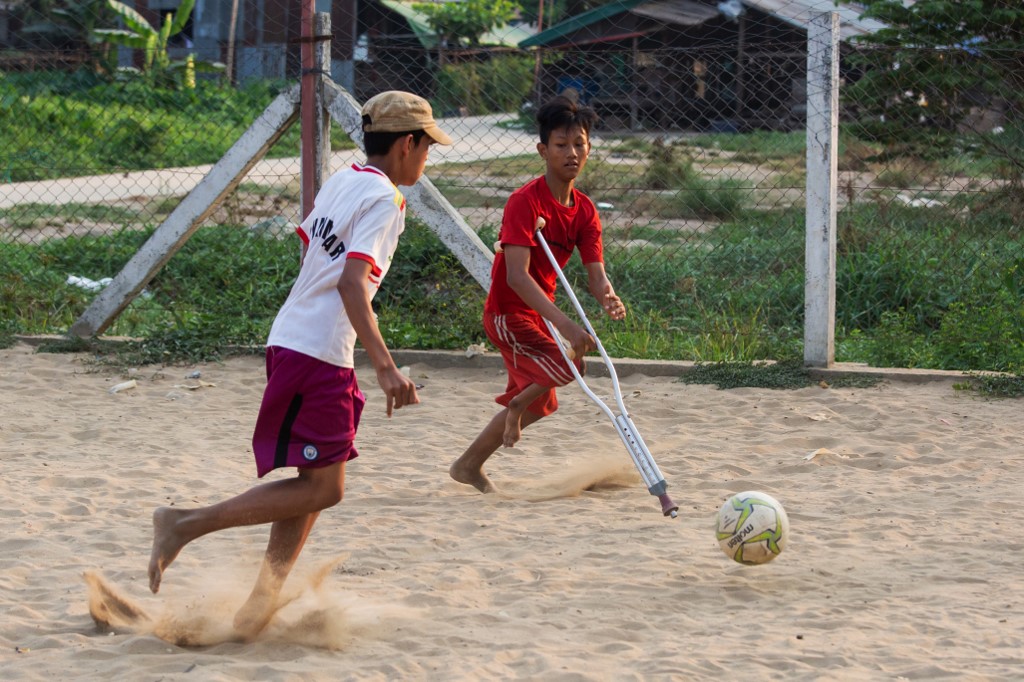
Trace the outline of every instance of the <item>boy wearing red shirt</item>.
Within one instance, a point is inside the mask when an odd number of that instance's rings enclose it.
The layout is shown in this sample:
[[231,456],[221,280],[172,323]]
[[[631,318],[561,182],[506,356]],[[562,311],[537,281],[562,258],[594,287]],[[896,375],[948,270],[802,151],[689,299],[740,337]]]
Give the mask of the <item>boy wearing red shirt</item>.
[[537,150],[546,163],[545,174],[513,192],[506,205],[499,237],[500,247],[492,268],[492,284],[485,303],[483,324],[489,339],[501,351],[508,374],[507,390],[495,399],[503,407],[449,470],[453,479],[487,493],[496,490],[481,467],[499,446],[511,447],[520,439],[522,429],[557,410],[555,388],[571,382],[574,378],[543,319],[550,320],[572,349],[578,369],[583,370],[582,355],[596,348],[596,342],[584,328],[564,314],[554,303],[558,276],[534,235],[538,216],[546,220],[543,234],[562,269],[577,248],[588,275],[588,289],[612,319],[622,320],[627,312],[605,274],[600,220],[594,203],[573,185],[588,160],[591,147],[589,132],[597,118],[594,111],[560,95],[547,103],[537,112],[540,140]]

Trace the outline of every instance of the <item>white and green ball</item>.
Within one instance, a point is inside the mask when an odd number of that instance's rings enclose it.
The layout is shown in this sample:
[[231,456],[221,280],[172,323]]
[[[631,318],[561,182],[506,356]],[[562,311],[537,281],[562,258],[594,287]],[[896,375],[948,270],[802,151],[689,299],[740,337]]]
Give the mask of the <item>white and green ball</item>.
[[727,556],[742,564],[763,564],[772,560],[782,552],[788,540],[789,526],[787,515],[782,505],[772,496],[756,491],[747,491],[734,494],[724,502],[718,513],[716,523],[716,536],[722,549]]

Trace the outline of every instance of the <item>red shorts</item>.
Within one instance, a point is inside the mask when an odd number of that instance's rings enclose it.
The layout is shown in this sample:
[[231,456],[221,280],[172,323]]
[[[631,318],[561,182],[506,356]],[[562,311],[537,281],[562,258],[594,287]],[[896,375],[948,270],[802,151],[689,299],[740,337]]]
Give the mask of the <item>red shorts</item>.
[[353,444],[365,399],[358,387],[354,369],[339,367],[286,348],[268,347],[266,353],[267,383],[253,436],[253,448],[259,478],[274,469],[284,467],[315,468],[355,458],[359,455]]
[[[496,402],[507,407],[512,398],[533,383],[551,388],[527,407],[528,411],[542,417],[557,411],[558,403],[554,388],[573,382],[574,377],[542,317],[536,313],[523,313],[500,315],[484,313],[484,327],[489,339],[501,352],[508,374],[506,392],[496,397]],[[583,366],[577,360],[576,365],[579,370]]]

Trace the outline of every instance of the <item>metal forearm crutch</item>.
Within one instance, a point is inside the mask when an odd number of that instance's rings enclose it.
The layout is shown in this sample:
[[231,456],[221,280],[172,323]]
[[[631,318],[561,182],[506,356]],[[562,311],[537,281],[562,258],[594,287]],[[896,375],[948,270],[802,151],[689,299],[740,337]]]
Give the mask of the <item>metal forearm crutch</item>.
[[565,343],[549,320],[544,320],[555,339],[578,384],[594,403],[598,405],[613,422],[618,433],[650,493],[658,498],[665,516],[676,517],[678,508],[667,494],[667,484],[652,455],[629,416],[624,404],[616,371],[597,334],[587,317],[582,306],[573,291],[541,232],[546,224],[544,217],[538,216],[535,227],[535,235],[553,267],[588,332],[592,335],[610,376],[619,413],[617,414],[589,388],[573,362]]

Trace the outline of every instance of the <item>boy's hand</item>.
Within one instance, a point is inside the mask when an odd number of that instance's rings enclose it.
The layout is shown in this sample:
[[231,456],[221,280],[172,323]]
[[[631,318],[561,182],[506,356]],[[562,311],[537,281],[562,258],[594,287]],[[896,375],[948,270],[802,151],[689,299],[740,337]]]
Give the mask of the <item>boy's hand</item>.
[[397,367],[392,366],[386,369],[377,371],[378,382],[387,399],[386,412],[388,417],[392,417],[393,409],[399,409],[406,405],[419,403],[415,384],[410,378],[405,376]]
[[609,292],[604,297],[602,304],[604,309],[609,317],[614,320],[623,320],[626,316],[626,309],[622,301],[616,294]]
[[564,330],[559,330],[568,342],[574,352],[573,358],[581,358],[587,353],[597,349],[596,340],[582,327],[576,324],[572,324],[571,328]]

